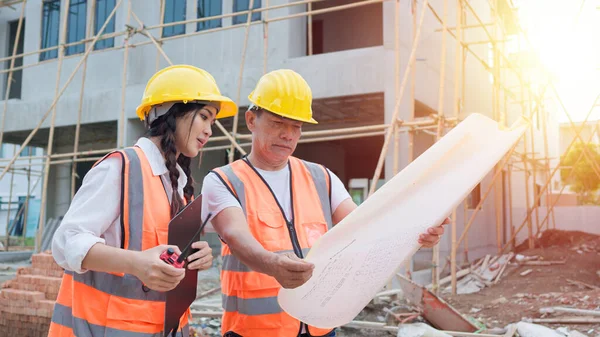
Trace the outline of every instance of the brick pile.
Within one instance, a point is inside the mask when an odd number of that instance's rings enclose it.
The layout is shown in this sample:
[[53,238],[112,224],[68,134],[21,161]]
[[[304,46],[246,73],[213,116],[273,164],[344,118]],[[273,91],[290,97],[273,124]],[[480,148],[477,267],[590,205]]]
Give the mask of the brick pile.
[[51,317],[62,279],[63,269],[56,264],[51,254],[47,253],[33,254],[31,267],[18,268],[16,278],[5,282],[0,289],[0,336],[18,336],[47,337]]

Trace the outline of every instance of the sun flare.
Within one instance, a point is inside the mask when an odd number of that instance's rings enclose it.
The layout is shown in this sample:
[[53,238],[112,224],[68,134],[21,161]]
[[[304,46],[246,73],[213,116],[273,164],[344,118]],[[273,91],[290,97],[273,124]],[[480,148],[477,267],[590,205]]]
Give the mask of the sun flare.
[[[521,0],[514,2],[518,9],[518,14],[520,22],[527,34],[535,53],[541,64],[555,80],[555,86],[571,116],[574,121],[582,121],[587,114],[595,98],[600,92],[600,11],[597,7],[596,1],[590,0],[565,1],[559,0]],[[596,108],[588,120],[600,119],[600,108]],[[561,122],[569,121],[566,114],[560,111],[557,118]],[[536,83],[541,86],[546,83]]]

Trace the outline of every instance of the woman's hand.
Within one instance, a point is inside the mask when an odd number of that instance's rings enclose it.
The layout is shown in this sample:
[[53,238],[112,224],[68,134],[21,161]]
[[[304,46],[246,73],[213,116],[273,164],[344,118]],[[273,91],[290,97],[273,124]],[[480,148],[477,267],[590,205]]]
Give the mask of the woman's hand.
[[145,286],[153,290],[164,292],[174,289],[185,276],[185,268],[177,268],[169,264],[160,259],[160,255],[170,247],[178,254],[182,254],[177,246],[169,245],[161,245],[156,247],[139,252],[133,266],[133,274],[143,282]]
[[194,269],[203,270],[209,269],[212,265],[213,259],[212,250],[206,241],[198,241],[193,243],[191,247],[200,250],[187,257],[188,263],[187,267],[192,270]]

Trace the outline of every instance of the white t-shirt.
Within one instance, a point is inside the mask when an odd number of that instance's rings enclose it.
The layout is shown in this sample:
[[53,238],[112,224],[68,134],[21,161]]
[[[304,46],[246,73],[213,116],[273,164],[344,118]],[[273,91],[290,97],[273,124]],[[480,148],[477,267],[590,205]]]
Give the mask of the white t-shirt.
[[[212,218],[224,209],[230,207],[236,207],[241,208],[240,204],[223,183],[214,173],[210,173],[204,177],[202,188],[202,214],[212,213]],[[282,169],[277,171],[267,171],[257,168],[256,169],[269,185],[285,213],[288,220],[292,219],[291,218],[290,185],[289,180],[289,168],[287,166]],[[329,170],[331,178],[331,203],[332,215],[342,202],[351,197],[339,178]],[[206,227],[207,231],[214,231],[209,221]]]

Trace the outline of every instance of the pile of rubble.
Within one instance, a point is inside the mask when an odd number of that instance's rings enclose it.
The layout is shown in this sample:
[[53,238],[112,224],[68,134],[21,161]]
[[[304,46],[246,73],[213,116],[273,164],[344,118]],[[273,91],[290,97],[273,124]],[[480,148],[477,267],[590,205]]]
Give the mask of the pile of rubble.
[[33,254],[31,267],[24,267],[18,269],[16,278],[5,282],[0,289],[0,336],[8,336],[15,335],[33,337],[43,337],[47,336],[54,305],[60,286],[63,269],[58,266],[50,253]]
[[190,337],[217,337],[221,336],[221,320],[217,318],[200,317],[191,327],[190,330]]
[[[587,252],[596,252],[600,253],[600,236],[594,234],[578,231],[568,231],[552,229],[548,229],[541,233],[540,237],[535,239],[533,243],[533,248],[569,247],[576,251],[581,249],[578,248],[584,245]],[[515,251],[519,253],[529,249],[529,245],[527,240],[516,247]]]
[[[525,255],[509,253],[504,255],[493,257],[489,255],[475,263],[470,267],[457,272],[457,294],[470,294],[475,293],[486,287],[490,287],[498,283],[506,272],[507,268],[511,267],[511,271],[522,266],[545,266],[562,265],[566,263],[566,260],[558,260],[546,261],[540,256],[525,256]],[[440,285],[444,285],[451,282],[450,276],[440,281]],[[526,276],[534,270],[529,268],[519,274],[522,276]],[[443,293],[451,293],[451,286],[448,286],[443,289]]]

